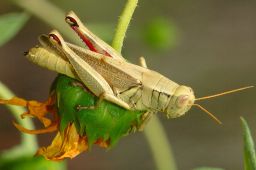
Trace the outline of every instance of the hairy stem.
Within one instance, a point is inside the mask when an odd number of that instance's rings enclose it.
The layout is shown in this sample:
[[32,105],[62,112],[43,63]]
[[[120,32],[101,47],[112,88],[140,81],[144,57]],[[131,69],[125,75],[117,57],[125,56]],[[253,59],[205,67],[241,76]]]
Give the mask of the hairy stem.
[[[25,134],[26,133],[21,133],[21,145],[16,147],[15,147],[11,150],[6,151],[6,154],[2,154],[6,157],[11,157],[15,156],[24,155],[25,153],[30,154],[34,154],[37,149],[37,141],[35,135]],[[20,117],[21,114],[25,112],[25,109],[17,106],[6,105],[7,107],[16,119],[19,124],[26,128],[30,129],[34,129],[34,127],[33,123],[30,119],[26,119],[22,120]],[[14,97],[14,95],[4,84],[0,82],[0,98],[7,99]]]
[[139,0],[127,0],[127,2],[123,11],[119,19],[119,21],[117,25],[116,31],[113,39],[112,46],[114,48],[119,52],[121,53],[122,48],[124,39],[130,22],[132,18],[132,16],[136,8],[138,1]]
[[[154,117],[150,122],[145,131],[145,135],[150,147],[151,151],[153,155],[156,166],[158,170],[167,169],[172,170],[176,170],[176,166],[175,163],[170,144],[169,143],[164,129],[161,123],[157,117]],[[128,0],[119,20],[116,31],[113,41],[112,46],[114,48],[121,53],[121,51],[126,33],[133,14],[137,5],[138,1],[139,0]]]

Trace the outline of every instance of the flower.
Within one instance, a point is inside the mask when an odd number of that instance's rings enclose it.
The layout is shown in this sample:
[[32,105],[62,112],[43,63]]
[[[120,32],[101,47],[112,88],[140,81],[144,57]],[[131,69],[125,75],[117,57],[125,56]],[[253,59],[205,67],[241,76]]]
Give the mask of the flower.
[[54,160],[59,161],[57,160],[62,160],[65,158],[72,158],[76,156],[82,152],[87,150],[88,146],[86,136],[81,136],[78,134],[75,126],[74,123],[70,123],[63,133],[59,132],[57,134],[49,147],[42,147],[37,151],[36,155],[41,155],[45,157],[46,159],[50,160]]
[[53,84],[49,98],[45,102],[31,101],[16,97],[9,100],[4,100],[0,99],[0,104],[8,104],[22,106],[27,108],[27,111],[21,115],[22,118],[31,117],[36,118],[43,124],[44,128],[35,130],[27,129],[14,122],[14,126],[22,132],[32,134],[39,134],[57,132],[50,146],[42,147],[37,151],[36,155],[44,156],[46,159],[58,161],[67,158],[73,158],[82,152],[86,151],[94,144],[104,148],[109,148],[116,144],[120,139],[121,137],[144,127],[147,117],[145,112],[139,111],[133,111],[127,110],[113,103],[106,101],[102,101],[98,106],[93,109],[78,109],[77,106],[85,106],[89,108],[97,103],[98,97],[87,91],[85,87],[78,81],[63,75],[59,75]]

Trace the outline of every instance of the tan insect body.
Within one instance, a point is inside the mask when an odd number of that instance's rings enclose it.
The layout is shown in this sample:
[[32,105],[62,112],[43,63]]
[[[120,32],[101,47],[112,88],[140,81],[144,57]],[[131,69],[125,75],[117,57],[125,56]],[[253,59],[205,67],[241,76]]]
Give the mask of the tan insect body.
[[[130,109],[141,110],[145,110],[153,112],[161,111],[165,112],[169,112],[168,117],[176,117],[182,115],[183,112],[191,107],[193,103],[190,106],[180,109],[174,104],[177,102],[172,102],[174,105],[172,107],[168,107],[168,103],[170,103],[172,98],[177,101],[177,95],[175,98],[175,90],[178,89],[179,85],[156,72],[121,60],[117,60],[79,47],[65,43],[61,38],[61,41],[62,47],[48,39],[48,43],[41,39],[42,45],[48,44],[45,48],[49,47],[50,44],[56,48],[58,54],[63,54],[66,56],[50,55],[53,63],[62,63],[62,66],[70,69],[65,69],[65,72],[54,64],[48,64],[48,69],[57,71],[58,72],[69,76],[71,75],[66,73],[74,72],[75,67],[78,75],[76,78],[80,79],[95,95],[99,96],[104,92],[111,96],[110,99],[113,103],[113,98],[121,103],[125,102],[129,106],[122,106]],[[49,62],[48,58],[41,55],[41,59],[36,63],[45,67],[45,62],[42,62],[43,58]],[[94,69],[89,69],[92,73],[85,74],[84,69],[88,70],[89,66]],[[30,50],[27,56],[30,58],[36,54],[30,55],[34,51]],[[194,99],[192,91],[188,90],[185,92],[192,93],[192,100]],[[181,86],[182,90],[189,87]],[[54,32],[54,34],[60,38],[58,33]],[[69,62],[64,60],[65,57],[68,58]],[[70,67],[69,61],[73,65],[73,67]],[[73,59],[75,55],[76,57],[75,62]],[[49,54],[53,53],[49,50],[48,49]],[[80,76],[78,72],[83,72]],[[99,79],[94,79],[98,77],[102,77]],[[39,51],[43,51],[40,47]],[[114,90],[110,87],[113,86]]]
[[77,79],[81,80],[86,87],[93,93],[101,99],[107,100],[127,109],[134,110],[139,110],[146,111],[150,114],[159,111],[165,112],[168,117],[174,118],[183,115],[194,105],[195,98],[193,90],[189,87],[178,84],[155,71],[146,68],[146,63],[143,57],[141,60],[141,66],[136,65],[128,62],[117,52],[107,44],[87,29],[73,12],[70,12],[66,18],[67,23],[71,26],[93,51],[88,50],[69,43],[66,43],[58,32],[54,31],[49,34],[49,36],[43,35],[38,39],[43,47],[37,47],[33,48],[28,52],[27,57],[36,64]]
[[59,73],[64,74],[72,78],[76,78],[75,72],[71,64],[66,61],[57,55],[55,53],[51,52],[45,48],[41,47],[38,46],[38,47],[31,48],[26,56],[27,56],[28,60],[29,60],[35,64],[36,64],[44,68],[46,68],[52,71],[56,71]]

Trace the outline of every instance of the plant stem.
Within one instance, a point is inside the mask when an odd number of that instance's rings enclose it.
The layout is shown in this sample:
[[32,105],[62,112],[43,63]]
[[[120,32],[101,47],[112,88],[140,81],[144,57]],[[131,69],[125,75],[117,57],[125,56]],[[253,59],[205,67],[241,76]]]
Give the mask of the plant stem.
[[174,157],[172,153],[172,150],[167,137],[164,129],[159,119],[156,116],[152,118],[149,123],[146,127],[144,131],[148,142],[151,149],[151,151],[155,161],[157,169],[160,170],[168,169],[169,170],[177,170]]
[[[24,154],[25,153],[30,154],[34,154],[38,147],[37,145],[37,141],[35,135],[25,134],[26,133],[21,133],[21,142],[20,146],[16,147],[15,147],[11,150],[6,151],[6,154],[2,154],[6,157],[10,157],[17,156],[20,154]],[[25,109],[17,106],[6,105],[7,107],[16,119],[19,124],[28,129],[34,129],[34,127],[33,123],[30,119],[26,119],[22,120],[20,117],[21,114],[25,112]],[[4,84],[0,82],[0,98],[7,99],[14,97],[14,95]]]
[[132,18],[132,16],[136,8],[138,1],[139,0],[127,0],[127,2],[123,11],[119,19],[119,21],[117,25],[116,31],[113,39],[112,46],[115,49],[119,52],[121,53],[122,48],[124,39],[130,22]]
[[[158,170],[168,169],[169,170],[176,170],[176,167],[174,158],[172,152],[171,147],[169,143],[164,129],[161,123],[157,117],[154,117],[147,126],[145,130],[145,135],[150,147],[151,151],[153,155],[156,166]],[[121,53],[121,51],[126,33],[133,14],[137,5],[138,1],[139,0],[128,0],[119,20],[114,38],[113,40],[112,47]]]

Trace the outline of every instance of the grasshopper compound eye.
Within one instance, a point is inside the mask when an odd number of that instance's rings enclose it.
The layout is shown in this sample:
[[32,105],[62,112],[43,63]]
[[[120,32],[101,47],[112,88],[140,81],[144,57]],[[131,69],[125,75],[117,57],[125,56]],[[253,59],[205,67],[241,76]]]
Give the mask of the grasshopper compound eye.
[[79,27],[79,26],[77,22],[73,17],[69,16],[68,15],[65,19],[66,22],[72,27]]
[[193,101],[189,100],[189,96],[187,95],[182,95],[178,97],[176,101],[178,107],[180,107],[180,108],[185,106],[189,104],[190,104],[191,106],[192,102]]
[[[245,87],[240,88],[232,90],[231,90],[216,94],[203,97],[197,98],[194,100],[197,101],[204,100],[217,97],[232,93],[248,89],[253,87],[255,86],[247,86]],[[220,124],[222,124],[220,120],[217,119],[219,118],[217,118],[210,112],[200,105],[198,104],[192,104],[192,106],[196,106],[197,107],[205,112],[217,122]]]

